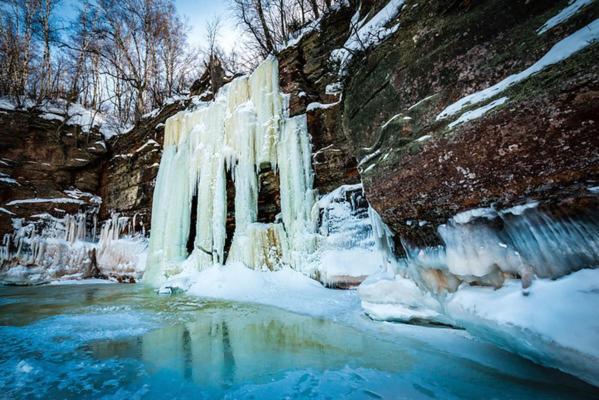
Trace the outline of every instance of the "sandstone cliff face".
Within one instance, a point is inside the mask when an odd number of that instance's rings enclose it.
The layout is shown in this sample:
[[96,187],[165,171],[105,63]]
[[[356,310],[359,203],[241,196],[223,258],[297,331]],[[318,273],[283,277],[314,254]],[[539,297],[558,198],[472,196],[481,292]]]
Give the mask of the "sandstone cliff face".
[[80,126],[68,125],[57,119],[47,119],[42,112],[34,111],[0,111],[0,178],[0,236],[12,230],[12,218],[37,219],[31,216],[47,213],[59,217],[68,213],[74,214],[81,210],[97,209],[100,200],[95,196],[98,191],[102,162],[108,151],[106,143],[100,133],[95,128],[83,133]]
[[314,186],[321,194],[328,193],[343,184],[356,183],[360,181],[356,161],[349,142],[343,132],[340,116],[343,100],[340,88],[334,84],[338,81],[337,70],[330,60],[330,55],[333,50],[342,46],[349,34],[350,20],[354,12],[353,7],[342,7],[323,18],[318,28],[302,37],[298,44],[282,50],[278,56],[280,73],[281,91],[290,95],[289,104],[291,115],[307,113],[309,130],[312,138],[313,158],[313,166],[315,174]]
[[[342,118],[344,131],[352,146],[353,154],[362,161],[360,169],[369,203],[381,214],[384,221],[406,242],[418,245],[437,244],[436,227],[460,211],[493,205],[500,208],[532,200],[542,200],[544,204],[567,203],[569,207],[580,203],[596,210],[597,200],[586,188],[595,185],[599,175],[599,140],[597,120],[599,113],[599,48],[596,43],[566,59],[508,88],[493,98],[508,97],[503,103],[477,119],[459,124],[452,124],[460,115],[445,119],[436,118],[446,107],[465,96],[489,87],[531,66],[561,40],[599,17],[599,5],[595,3],[547,32],[539,34],[537,30],[548,20],[569,4],[564,1],[515,2],[511,1],[451,2],[439,1],[414,2],[407,1],[398,16],[399,28],[393,36],[377,47],[361,55],[351,66],[345,88]],[[489,102],[485,102],[463,109],[469,112]]]

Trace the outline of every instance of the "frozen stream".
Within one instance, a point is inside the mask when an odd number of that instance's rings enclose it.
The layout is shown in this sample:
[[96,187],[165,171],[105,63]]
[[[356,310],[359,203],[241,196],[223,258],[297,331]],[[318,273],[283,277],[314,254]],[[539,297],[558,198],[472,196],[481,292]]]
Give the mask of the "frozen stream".
[[[195,398],[357,398],[474,398],[543,398],[599,398],[598,390],[560,372],[537,366],[523,359],[469,339],[448,332],[438,344],[420,340],[415,335],[396,335],[393,340],[373,329],[359,330],[326,320],[296,314],[266,306],[204,300],[184,295],[158,296],[147,288],[131,285],[67,285],[31,288],[0,287],[0,398],[120,398]],[[462,357],[453,349],[465,347],[482,359],[494,357],[494,362],[476,361],[477,357]]]

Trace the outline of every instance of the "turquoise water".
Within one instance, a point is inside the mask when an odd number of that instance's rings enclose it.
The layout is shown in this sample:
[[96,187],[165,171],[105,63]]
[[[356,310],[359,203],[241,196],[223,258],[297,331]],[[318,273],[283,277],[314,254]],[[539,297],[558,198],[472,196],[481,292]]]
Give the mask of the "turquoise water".
[[497,368],[442,350],[423,341],[400,337],[392,341],[329,321],[290,313],[271,307],[204,300],[183,295],[158,296],[152,291],[137,285],[74,285],[27,288],[0,287],[0,397],[14,399],[61,399],[66,398],[149,399],[194,398],[266,399],[275,398],[375,399],[426,398],[519,399],[530,398],[553,399],[599,398],[598,390],[558,371],[540,367],[518,357],[502,352]]

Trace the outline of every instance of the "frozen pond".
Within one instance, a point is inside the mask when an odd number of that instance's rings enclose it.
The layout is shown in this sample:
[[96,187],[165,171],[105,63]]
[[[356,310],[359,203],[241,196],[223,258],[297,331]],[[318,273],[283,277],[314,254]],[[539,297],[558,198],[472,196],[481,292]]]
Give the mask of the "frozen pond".
[[422,341],[402,336],[391,342],[376,335],[325,320],[300,315],[265,306],[203,300],[183,295],[157,296],[149,289],[134,285],[68,285],[20,288],[0,286],[0,398],[22,399],[87,398],[135,399],[202,398],[331,398],[371,399],[386,398],[473,398],[532,398],[553,399],[599,398],[596,389],[557,371],[539,367],[523,359],[502,352],[500,369],[443,351]]

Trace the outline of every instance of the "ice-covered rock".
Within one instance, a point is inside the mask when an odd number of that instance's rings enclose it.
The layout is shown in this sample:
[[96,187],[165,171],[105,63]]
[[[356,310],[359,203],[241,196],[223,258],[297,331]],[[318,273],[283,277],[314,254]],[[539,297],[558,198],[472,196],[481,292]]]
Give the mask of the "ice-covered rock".
[[392,277],[386,276],[381,277],[373,276],[361,284],[358,289],[364,311],[373,319],[400,322],[425,322],[449,324],[451,320],[443,314],[441,303],[429,293],[423,291],[411,280],[397,275]]
[[446,305],[447,315],[470,332],[503,348],[515,352],[543,365],[554,367],[575,375],[595,385],[599,385],[599,269],[585,269],[556,280],[539,279],[534,282],[529,295],[523,295],[518,281],[510,280],[500,289],[467,286],[462,288],[448,298]]

